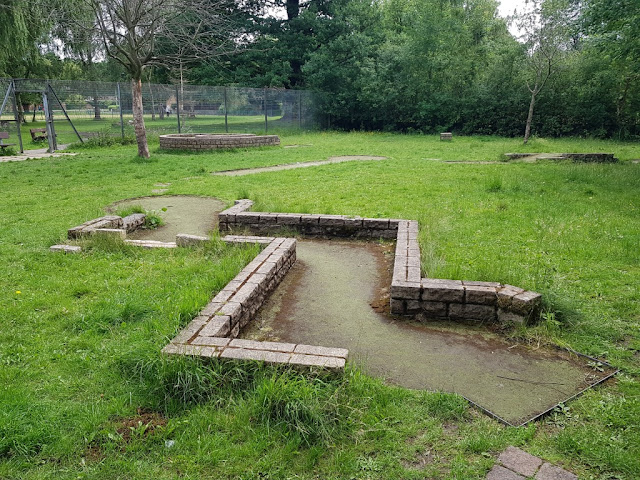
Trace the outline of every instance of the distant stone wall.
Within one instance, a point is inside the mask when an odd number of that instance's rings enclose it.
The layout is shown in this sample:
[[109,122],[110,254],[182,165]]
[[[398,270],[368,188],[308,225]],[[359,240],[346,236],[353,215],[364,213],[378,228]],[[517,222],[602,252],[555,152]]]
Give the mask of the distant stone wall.
[[279,136],[273,135],[231,134],[168,134],[159,136],[160,147],[164,149],[197,150],[224,149],[253,147],[270,146],[275,146],[280,144]]

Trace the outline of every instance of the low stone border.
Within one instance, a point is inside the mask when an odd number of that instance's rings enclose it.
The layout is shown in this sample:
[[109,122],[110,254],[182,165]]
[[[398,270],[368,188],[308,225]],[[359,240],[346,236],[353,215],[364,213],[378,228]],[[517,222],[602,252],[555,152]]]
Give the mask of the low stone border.
[[418,237],[418,222],[410,220],[386,219],[374,219],[336,215],[318,215],[283,213],[249,212],[254,203],[247,199],[237,200],[235,205],[219,214],[219,228],[229,230],[247,229],[260,232],[276,232],[283,227],[293,229],[310,236],[327,236],[396,239],[396,246],[390,305],[392,314],[428,319],[513,324],[527,324],[535,320],[541,308],[542,298],[540,294],[516,287],[495,282],[484,282],[421,278],[421,258]]
[[304,214],[284,213],[251,212],[247,211],[254,203],[250,200],[244,199],[236,202],[234,206],[218,214],[218,222],[220,231],[232,231],[245,228],[255,232],[268,234],[277,232],[283,227],[294,229],[306,235],[315,236],[373,238],[381,238],[392,239],[396,238],[399,224],[402,220],[392,219],[378,219],[339,215]]
[[538,153],[505,153],[504,156],[510,159],[537,158],[551,160],[563,160],[568,159],[575,162],[586,163],[616,163],[620,160],[613,155],[615,154],[603,153],[552,153],[548,154]]
[[[296,239],[284,238],[240,236],[227,236],[222,240],[231,243],[268,243],[267,247],[259,254],[201,310],[198,315],[162,350],[167,354],[191,355],[212,358],[261,361],[273,363],[334,369],[343,369],[349,352],[345,349],[275,342],[260,342],[236,339],[241,329],[251,321],[268,296],[279,284],[296,260]],[[207,237],[179,234],[175,243],[180,246],[193,246],[208,241]]]
[[127,233],[130,233],[143,226],[147,215],[138,213],[139,214],[132,214],[123,218],[115,215],[109,215],[90,220],[78,226],[72,228],[68,230],[68,239],[76,239],[99,233],[114,233],[113,230],[119,230],[123,232],[122,234],[117,234],[125,238]]
[[198,150],[224,149],[253,147],[272,146],[280,145],[280,140],[278,136],[274,135],[232,134],[168,134],[159,136],[160,148],[165,149]]

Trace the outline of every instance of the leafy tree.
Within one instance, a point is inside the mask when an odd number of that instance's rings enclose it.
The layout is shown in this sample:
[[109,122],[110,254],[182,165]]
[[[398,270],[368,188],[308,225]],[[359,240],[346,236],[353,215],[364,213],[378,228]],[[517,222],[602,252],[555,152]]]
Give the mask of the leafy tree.
[[84,0],[93,11],[93,16],[85,18],[84,29],[99,34],[105,54],[123,66],[131,80],[134,124],[139,156],[147,158],[149,154],[143,115],[142,98],[142,79],[144,70],[153,65],[171,66],[182,62],[186,59],[206,58],[217,54],[223,46],[228,45],[230,37],[229,23],[226,13],[224,0]]

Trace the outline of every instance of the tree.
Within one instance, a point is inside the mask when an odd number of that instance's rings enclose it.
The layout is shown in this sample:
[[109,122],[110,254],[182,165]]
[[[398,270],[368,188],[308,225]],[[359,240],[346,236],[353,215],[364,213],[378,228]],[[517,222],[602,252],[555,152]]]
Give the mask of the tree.
[[[640,3],[636,0],[587,0],[582,19],[583,30],[589,37],[589,43],[608,58],[619,79],[616,106],[616,115],[619,128],[619,136],[624,136],[625,131],[636,121],[632,112],[637,111],[638,103],[637,99],[640,86]],[[634,98],[636,99],[635,105],[631,106]]]
[[84,24],[86,28],[99,34],[105,53],[123,66],[131,79],[133,120],[139,156],[149,158],[149,152],[143,115],[142,96],[142,79],[144,70],[148,67],[156,65],[165,66],[196,59],[205,59],[218,54],[229,48],[231,24],[228,14],[228,3],[224,0],[84,0],[94,13],[92,22]]
[[523,32],[522,36],[527,54],[527,73],[526,86],[531,95],[525,129],[524,144],[528,142],[531,132],[531,128],[537,96],[544,88],[551,76],[556,74],[562,63],[567,44],[568,34],[569,5],[564,0],[532,0],[530,10],[519,15],[518,28]]

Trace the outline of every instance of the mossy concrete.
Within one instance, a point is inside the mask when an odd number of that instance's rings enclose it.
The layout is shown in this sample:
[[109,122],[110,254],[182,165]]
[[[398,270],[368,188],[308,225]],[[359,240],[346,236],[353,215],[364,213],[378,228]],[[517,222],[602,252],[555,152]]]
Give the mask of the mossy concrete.
[[174,242],[178,233],[206,236],[217,226],[217,214],[226,208],[226,204],[218,199],[210,197],[178,195],[174,196],[158,196],[142,197],[124,200],[109,207],[109,211],[115,211],[119,208],[130,206],[140,206],[148,212],[152,212],[162,218],[164,223],[161,227],[147,230],[141,229],[128,236],[132,239],[149,240],[168,242]]
[[384,377],[388,382],[410,388],[457,392],[513,424],[520,423],[567,399],[598,379],[602,374],[587,367],[586,360],[555,350],[535,349],[512,342],[482,327],[437,323],[417,324],[394,318],[385,312],[392,259],[390,246],[346,241],[318,241],[304,240],[298,242],[296,265],[260,311],[252,324],[241,336],[252,339],[330,345],[349,349],[351,358],[372,375]]

